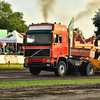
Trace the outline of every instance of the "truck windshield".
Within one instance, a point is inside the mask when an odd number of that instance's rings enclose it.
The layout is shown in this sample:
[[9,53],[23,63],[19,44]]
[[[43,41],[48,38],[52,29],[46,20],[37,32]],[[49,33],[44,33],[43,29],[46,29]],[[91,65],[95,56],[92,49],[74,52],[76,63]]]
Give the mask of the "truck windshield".
[[52,42],[52,34],[48,33],[50,34],[39,34],[33,33],[31,34],[27,34],[26,37],[25,45],[28,46],[51,46]]

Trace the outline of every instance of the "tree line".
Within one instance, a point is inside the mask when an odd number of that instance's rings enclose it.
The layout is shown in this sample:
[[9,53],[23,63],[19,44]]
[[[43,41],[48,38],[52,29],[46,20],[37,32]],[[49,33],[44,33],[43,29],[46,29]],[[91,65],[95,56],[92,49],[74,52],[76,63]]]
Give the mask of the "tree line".
[[21,33],[26,31],[27,29],[27,25],[26,25],[24,20],[23,19],[23,15],[25,15],[21,12],[13,12],[12,7],[11,9],[12,5],[10,3],[6,2],[3,0],[4,1],[0,1],[0,29],[7,29],[8,31],[9,32],[13,32],[11,31],[15,30]]

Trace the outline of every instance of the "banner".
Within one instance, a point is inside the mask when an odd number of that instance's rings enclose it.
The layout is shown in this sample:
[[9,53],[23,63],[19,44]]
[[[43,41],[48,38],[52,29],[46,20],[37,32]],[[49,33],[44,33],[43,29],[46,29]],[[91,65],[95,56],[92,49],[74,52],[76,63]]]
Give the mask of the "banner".
[[5,63],[4,55],[0,55],[0,63]]
[[0,55],[0,63],[8,63],[10,60],[10,63],[16,64],[20,63],[18,64],[23,64],[24,63],[24,59],[23,55],[16,55],[18,56],[14,55]]
[[19,64],[23,64],[24,62],[24,57],[22,56],[18,56],[18,62]]
[[16,56],[11,55],[7,55],[6,57],[5,55],[5,63],[9,63],[7,62],[10,61],[10,63],[20,63],[18,61],[18,57]]

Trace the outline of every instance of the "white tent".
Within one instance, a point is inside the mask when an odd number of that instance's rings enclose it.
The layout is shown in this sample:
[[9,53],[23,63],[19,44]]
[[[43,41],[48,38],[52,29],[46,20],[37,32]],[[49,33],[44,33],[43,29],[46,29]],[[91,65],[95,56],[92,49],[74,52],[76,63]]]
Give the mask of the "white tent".
[[9,34],[5,35],[7,36],[0,37],[0,42],[7,43],[16,43],[16,55],[17,53],[17,43],[23,43],[23,36],[20,34],[15,30]]
[[0,37],[0,42],[4,42],[13,43],[23,43],[23,36],[20,34],[15,30],[14,31],[7,35],[2,37]]

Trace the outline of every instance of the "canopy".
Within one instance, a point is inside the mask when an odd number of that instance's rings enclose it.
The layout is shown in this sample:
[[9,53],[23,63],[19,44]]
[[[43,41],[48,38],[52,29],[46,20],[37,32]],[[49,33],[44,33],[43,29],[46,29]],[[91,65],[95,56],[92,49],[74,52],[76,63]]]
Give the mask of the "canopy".
[[14,31],[7,35],[2,37],[0,37],[0,42],[4,42],[13,43],[23,43],[23,36],[20,34],[15,30]]

